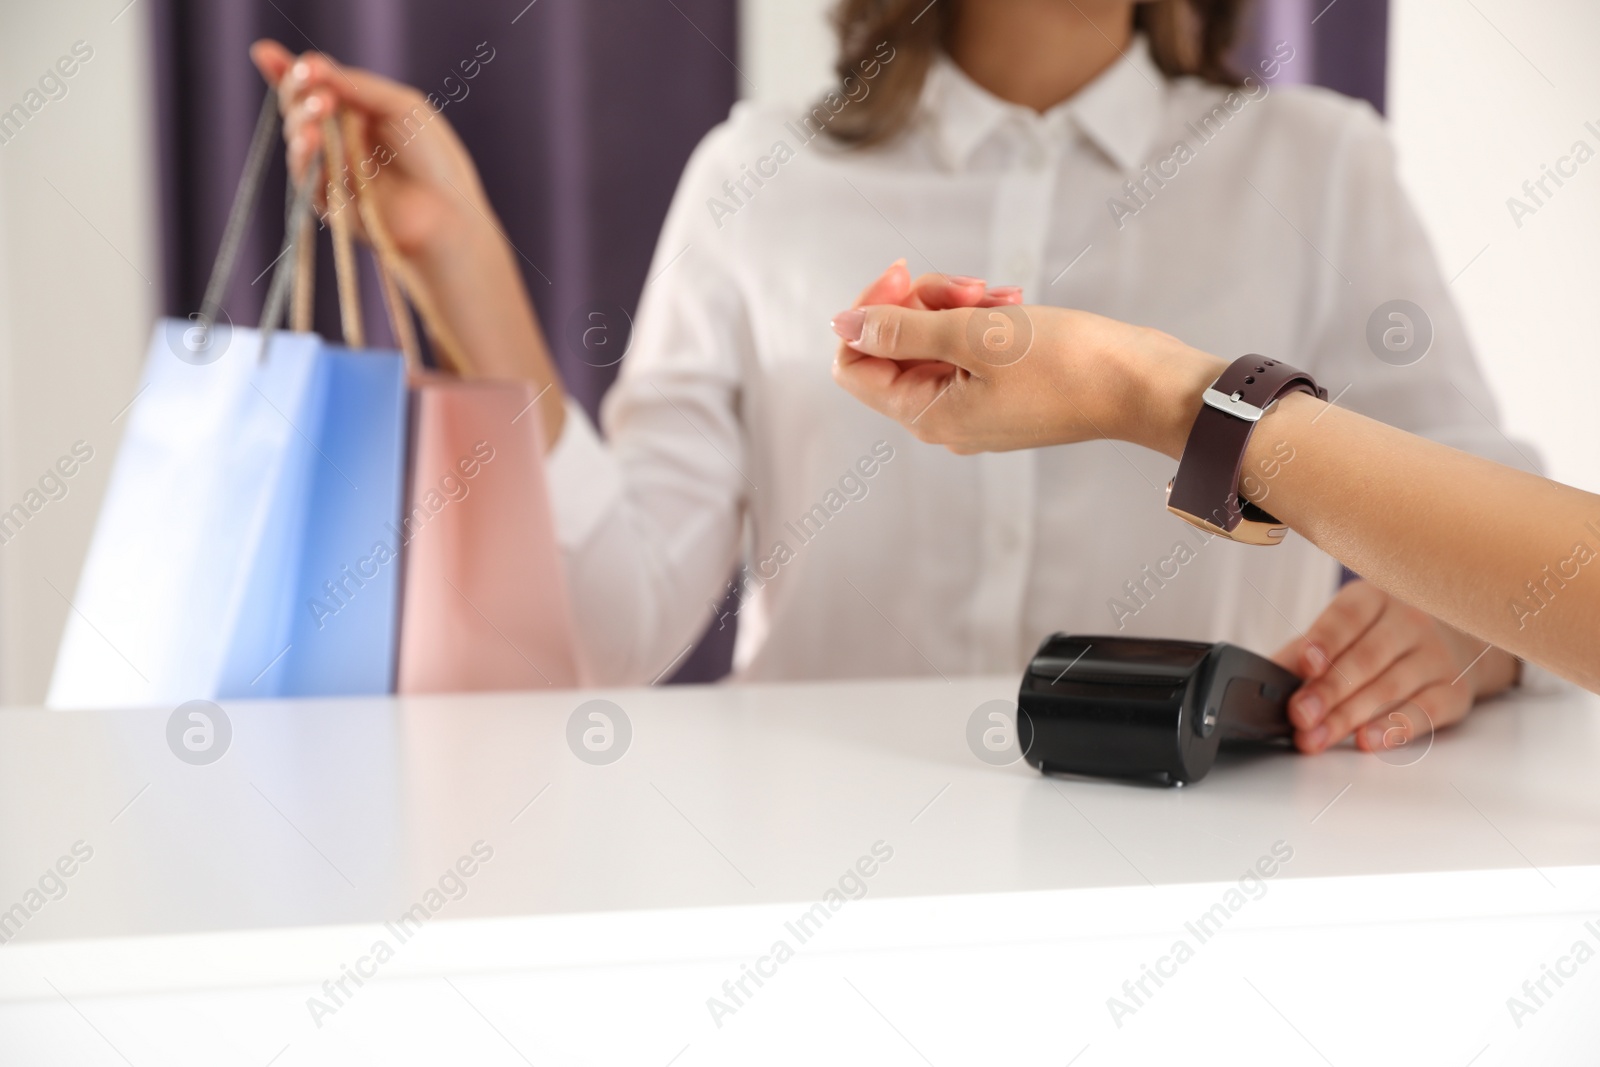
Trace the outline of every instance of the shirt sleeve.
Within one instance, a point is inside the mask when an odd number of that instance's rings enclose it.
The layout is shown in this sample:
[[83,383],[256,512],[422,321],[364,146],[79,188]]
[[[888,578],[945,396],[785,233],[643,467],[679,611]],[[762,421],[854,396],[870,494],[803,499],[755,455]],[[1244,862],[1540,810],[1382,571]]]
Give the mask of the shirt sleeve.
[[730,246],[709,222],[705,187],[714,186],[723,128],[708,135],[686,168],[657,246],[627,354],[601,409],[602,438],[583,411],[569,400],[565,425],[548,461],[549,488],[573,606],[584,677],[592,685],[648,685],[675,664],[711,622],[737,558],[745,503],[745,440],[739,414],[740,368],[752,345],[744,297],[726,261]]
[[1393,148],[1384,125],[1369,106],[1350,104],[1331,168],[1326,204],[1315,242],[1329,262],[1322,317],[1312,339],[1310,367],[1341,405],[1426,438],[1537,474],[1542,468],[1533,446],[1506,436],[1497,405],[1473,352],[1463,322],[1420,221],[1398,179]]
[[550,492],[557,505],[554,517],[557,541],[564,553],[571,553],[591,540],[597,528],[623,498],[622,472],[612,458],[585,410],[569,395],[565,403],[565,422],[561,433],[547,457],[547,475]]

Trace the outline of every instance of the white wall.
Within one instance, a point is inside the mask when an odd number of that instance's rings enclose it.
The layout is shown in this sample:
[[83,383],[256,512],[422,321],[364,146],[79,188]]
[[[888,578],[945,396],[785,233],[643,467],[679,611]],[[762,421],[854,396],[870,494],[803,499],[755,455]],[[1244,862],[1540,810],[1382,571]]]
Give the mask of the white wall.
[[110,421],[131,397],[157,302],[158,275],[152,175],[153,134],[148,87],[147,3],[122,10],[127,0],[64,3],[0,0],[0,112],[22,102],[44,72],[82,40],[94,53],[66,83],[67,96],[47,102],[9,142],[0,145],[0,512],[16,504],[78,439],[92,446],[95,457],[67,483],[67,496],[47,504],[0,550],[0,699],[7,703],[41,701],[78,574],[123,423]]
[[1391,17],[1390,108],[1404,179],[1418,205],[1448,277],[1465,269],[1453,287],[1505,412],[1512,434],[1532,441],[1543,451],[1552,477],[1600,492],[1600,220],[1600,157],[1588,162],[1553,197],[1518,229],[1505,202],[1547,164],[1554,166],[1580,139],[1600,153],[1600,67],[1592,56],[1600,35],[1600,5],[1586,0],[1394,0]]
[[745,98],[779,102],[810,102],[834,83],[832,68],[837,41],[827,17],[837,0],[740,0],[740,47],[739,66],[744,76],[740,91]]

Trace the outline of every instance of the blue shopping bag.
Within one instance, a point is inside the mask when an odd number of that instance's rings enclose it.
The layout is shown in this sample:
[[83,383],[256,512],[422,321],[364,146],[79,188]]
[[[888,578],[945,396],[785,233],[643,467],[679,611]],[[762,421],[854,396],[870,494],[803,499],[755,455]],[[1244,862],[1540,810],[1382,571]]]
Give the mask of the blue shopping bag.
[[[401,511],[405,465],[406,371],[399,353],[345,349],[305,332],[275,332],[308,208],[311,176],[300,196],[260,330],[230,327],[202,309],[202,326],[178,319],[158,322],[59,651],[48,698],[51,707],[174,705],[190,699],[381,694],[393,689],[398,628],[399,548],[395,534]],[[217,270],[230,273],[242,203],[252,197],[272,129],[266,107]]]
[[[315,397],[320,408],[316,455],[303,457],[310,467],[297,508],[287,507],[283,522],[294,539],[295,555],[270,563],[258,556],[257,567],[261,603],[275,601],[289,622],[285,631],[268,628],[254,641],[235,640],[235,660],[226,675],[236,697],[263,690],[278,696],[375,695],[394,691],[399,628],[400,544],[398,533],[405,489],[407,385],[405,368],[398,352],[355,351],[323,342],[317,354]],[[273,667],[260,667],[260,640],[273,650]],[[249,673],[249,693],[239,687]]]

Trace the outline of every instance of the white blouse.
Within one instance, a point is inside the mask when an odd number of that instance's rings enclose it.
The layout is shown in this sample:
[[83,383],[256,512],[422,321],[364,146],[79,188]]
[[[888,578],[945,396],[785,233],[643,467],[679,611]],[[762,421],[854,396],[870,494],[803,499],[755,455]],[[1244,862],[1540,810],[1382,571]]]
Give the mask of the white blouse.
[[[932,67],[915,122],[889,146],[854,151],[808,133],[799,114],[742,103],[693,153],[667,218],[620,377],[603,404],[604,441],[575,404],[550,459],[551,487],[588,677],[598,684],[647,684],[669,673],[715,617],[732,572],[743,589],[734,670],[745,680],[1016,672],[1052,631],[1227,640],[1268,653],[1308,624],[1336,591],[1338,565],[1293,533],[1281,548],[1255,548],[1207,537],[1163,510],[1173,460],[1117,441],[964,458],[921,443],[835,386],[830,371],[837,343],[828,322],[891,262],[1024,287],[1026,302],[1075,307],[1162,329],[1218,355],[1269,354],[1308,369],[1347,407],[1448,444],[1519,467],[1523,450],[1508,441],[1426,237],[1398,184],[1385,128],[1369,106],[1317,89],[1277,87],[1258,78],[1236,94],[1195,80],[1165,81],[1142,42],[1077,96],[1042,115],[992,97],[943,57]],[[1419,362],[1375,356],[1367,323],[1382,304],[1409,299],[1432,320],[1432,346]]]

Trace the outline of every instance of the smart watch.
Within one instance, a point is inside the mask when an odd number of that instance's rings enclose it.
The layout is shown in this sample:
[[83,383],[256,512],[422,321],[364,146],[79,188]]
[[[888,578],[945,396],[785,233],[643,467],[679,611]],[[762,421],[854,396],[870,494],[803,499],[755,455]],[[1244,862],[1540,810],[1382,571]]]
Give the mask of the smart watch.
[[1177,473],[1167,488],[1167,509],[1191,524],[1216,535],[1244,543],[1264,546],[1281,544],[1288,528],[1279,520],[1243,498],[1239,489],[1246,448],[1256,425],[1284,395],[1303,391],[1326,401],[1328,394],[1309,374],[1280,361],[1253,354],[1236,359],[1203,394],[1203,404],[1187,440]]

